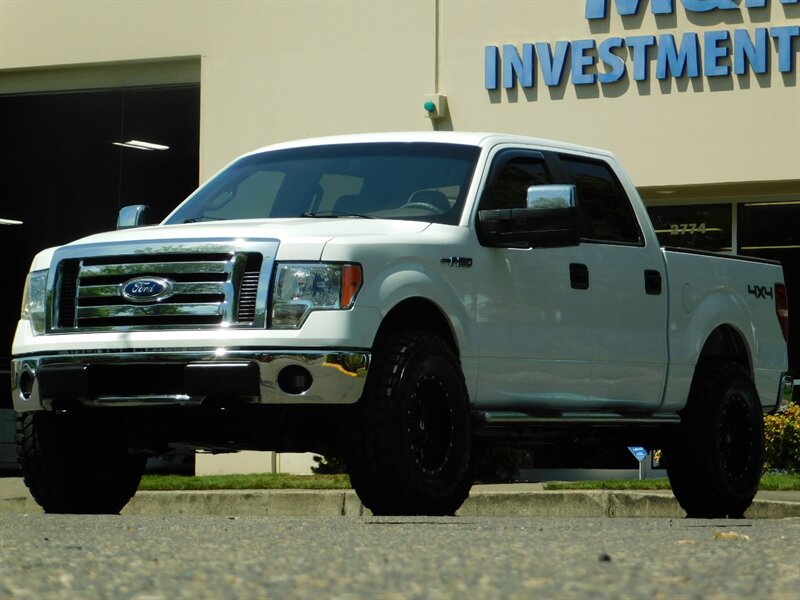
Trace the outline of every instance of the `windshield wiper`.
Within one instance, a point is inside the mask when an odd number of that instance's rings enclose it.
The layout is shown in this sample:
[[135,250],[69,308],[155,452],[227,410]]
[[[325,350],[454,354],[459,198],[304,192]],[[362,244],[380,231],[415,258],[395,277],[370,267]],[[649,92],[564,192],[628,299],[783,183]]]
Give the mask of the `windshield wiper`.
[[342,212],[330,210],[325,211],[317,211],[315,212],[309,211],[301,213],[300,217],[309,218],[334,218],[347,217],[354,218],[373,219],[376,217],[356,213]]
[[225,220],[227,219],[216,217],[199,216],[199,217],[190,218],[183,221],[183,223],[192,223],[210,221]]

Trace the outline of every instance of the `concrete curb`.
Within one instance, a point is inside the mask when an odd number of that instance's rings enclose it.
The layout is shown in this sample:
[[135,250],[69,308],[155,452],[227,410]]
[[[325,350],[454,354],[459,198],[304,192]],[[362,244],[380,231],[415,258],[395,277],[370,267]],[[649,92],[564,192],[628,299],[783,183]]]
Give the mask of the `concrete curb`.
[[[652,518],[685,518],[686,514],[672,494],[626,491],[529,491],[525,492],[479,492],[471,494],[457,514],[463,516],[589,517]],[[756,499],[744,516],[752,519],[800,517],[800,503]]]
[[244,491],[220,490],[215,491],[159,492],[139,492],[123,510],[122,515],[202,515],[255,516],[359,516],[370,513],[363,506],[353,490],[256,490]]
[[[224,490],[220,491],[139,492],[123,510],[122,515],[265,516],[367,516],[372,514],[363,506],[353,490],[257,490],[245,491]],[[579,517],[658,518],[685,518],[685,513],[671,494],[647,492],[615,491],[474,491],[458,512],[458,516]],[[744,516],[751,519],[770,519],[800,517],[800,502],[756,499]],[[0,513],[42,513],[41,509],[30,496],[0,498]]]

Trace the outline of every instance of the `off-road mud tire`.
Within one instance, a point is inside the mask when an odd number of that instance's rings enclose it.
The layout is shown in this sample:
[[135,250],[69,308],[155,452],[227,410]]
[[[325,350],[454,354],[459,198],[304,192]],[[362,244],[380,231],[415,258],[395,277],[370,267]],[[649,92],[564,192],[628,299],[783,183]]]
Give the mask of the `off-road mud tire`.
[[757,392],[750,378],[739,364],[725,362],[698,366],[687,405],[681,415],[682,422],[665,451],[664,458],[673,492],[689,517],[706,518],[741,518],[752,502],[758,488],[764,460],[764,438],[763,415]]
[[347,463],[352,483],[362,503],[376,515],[452,515],[466,499],[472,484],[471,455],[471,433],[467,391],[458,359],[440,338],[422,331],[393,334],[377,345],[364,395],[352,412]]
[[17,456],[22,468],[25,482],[35,500],[49,513],[96,514],[118,514],[136,492],[144,469],[146,457],[128,453],[119,430],[111,420],[87,419],[78,415],[32,412],[18,415],[16,428]]

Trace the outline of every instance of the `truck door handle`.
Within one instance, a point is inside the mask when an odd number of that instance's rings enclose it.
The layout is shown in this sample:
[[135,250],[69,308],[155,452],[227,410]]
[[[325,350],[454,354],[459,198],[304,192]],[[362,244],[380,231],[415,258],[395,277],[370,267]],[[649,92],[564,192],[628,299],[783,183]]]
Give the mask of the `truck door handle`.
[[570,282],[573,289],[585,290],[589,288],[589,272],[588,268],[585,264],[577,263],[572,263],[569,265],[570,271]]
[[644,273],[646,294],[651,295],[660,295],[662,292],[662,278],[660,272],[656,270],[645,270]]

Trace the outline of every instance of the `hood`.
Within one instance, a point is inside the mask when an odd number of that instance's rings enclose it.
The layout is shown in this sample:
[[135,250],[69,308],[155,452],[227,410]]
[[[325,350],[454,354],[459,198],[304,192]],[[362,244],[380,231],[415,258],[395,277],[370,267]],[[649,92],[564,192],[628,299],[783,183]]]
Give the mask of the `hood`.
[[205,241],[238,239],[255,240],[276,240],[280,242],[278,258],[285,260],[317,260],[321,258],[324,247],[332,239],[346,237],[380,237],[420,233],[430,226],[429,222],[339,217],[341,218],[306,218],[217,221],[175,225],[153,226],[113,231],[96,234],[71,242],[67,247],[75,247],[99,243],[110,244],[141,241],[184,242],[192,240]]

